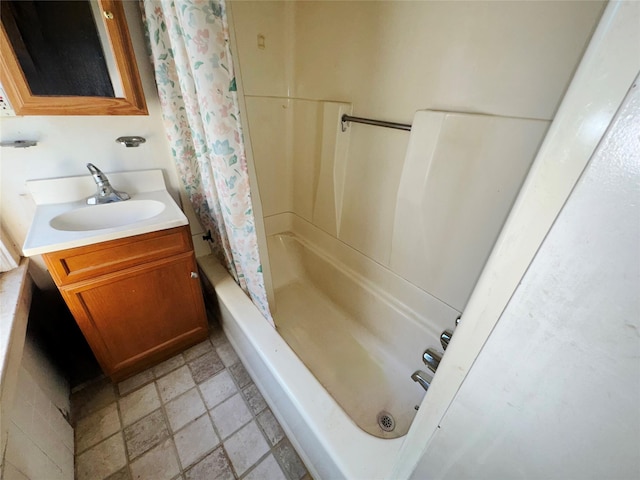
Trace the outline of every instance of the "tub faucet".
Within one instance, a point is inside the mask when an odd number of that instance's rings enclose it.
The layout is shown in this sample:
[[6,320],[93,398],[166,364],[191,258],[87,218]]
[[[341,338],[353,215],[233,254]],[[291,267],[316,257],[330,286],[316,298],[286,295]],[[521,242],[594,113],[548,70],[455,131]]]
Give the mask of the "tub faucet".
[[109,203],[128,200],[131,197],[127,193],[115,190],[111,185],[106,175],[94,165],[91,163],[87,163],[87,166],[97,186],[97,191],[96,195],[87,198],[87,204],[92,205]]
[[453,331],[449,329],[447,329],[442,332],[440,336],[440,342],[443,349],[444,350],[446,350],[450,342],[453,335]]
[[438,368],[439,364],[442,359],[442,357],[436,350],[432,348],[428,348],[423,354],[423,362],[431,371],[435,373],[437,368]]
[[428,376],[428,374],[421,370],[417,370],[411,375],[411,379],[416,382],[420,384],[424,389],[426,391],[427,391],[430,385],[430,380]]

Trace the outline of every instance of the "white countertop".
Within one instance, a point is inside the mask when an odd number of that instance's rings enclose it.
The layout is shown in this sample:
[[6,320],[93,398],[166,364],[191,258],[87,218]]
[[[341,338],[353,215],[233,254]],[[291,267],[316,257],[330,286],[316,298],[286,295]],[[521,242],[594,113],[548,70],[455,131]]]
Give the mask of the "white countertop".
[[131,200],[154,200],[164,204],[164,208],[159,214],[147,219],[114,227],[91,230],[59,230],[52,227],[50,221],[61,214],[82,208],[93,208],[86,204],[86,198],[96,193],[96,187],[91,175],[29,181],[27,185],[36,203],[35,215],[23,246],[23,255],[30,256],[122,238],[180,226],[188,224],[188,220],[166,189],[161,170],[110,173],[106,174],[114,189],[126,192],[131,196]]

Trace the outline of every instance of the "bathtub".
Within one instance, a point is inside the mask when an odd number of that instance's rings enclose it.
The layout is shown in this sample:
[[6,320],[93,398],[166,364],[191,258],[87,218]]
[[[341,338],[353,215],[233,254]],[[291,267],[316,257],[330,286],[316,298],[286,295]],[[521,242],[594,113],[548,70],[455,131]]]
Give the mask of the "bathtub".
[[[337,241],[305,226],[272,233],[268,238],[269,256],[276,302],[272,307],[277,329],[273,329],[219,263],[211,256],[199,258],[200,268],[215,288],[220,306],[224,331],[312,475],[318,479],[363,479],[388,478],[404,438],[425,392],[410,377],[414,370],[425,368],[420,359],[424,348],[439,346],[439,332],[454,322],[458,312],[433,298],[424,298],[425,294]],[[396,427],[390,432],[383,430],[390,425],[386,416],[378,417],[381,412],[390,416]],[[416,300],[413,305],[407,303],[408,298]]]

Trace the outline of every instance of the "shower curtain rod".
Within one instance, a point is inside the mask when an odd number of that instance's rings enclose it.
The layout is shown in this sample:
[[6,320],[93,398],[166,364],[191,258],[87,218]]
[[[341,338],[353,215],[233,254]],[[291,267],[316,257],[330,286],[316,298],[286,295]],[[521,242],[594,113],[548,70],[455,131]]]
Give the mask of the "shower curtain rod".
[[411,131],[411,125],[385,121],[364,118],[360,117],[356,117],[345,114],[343,114],[341,118],[341,127],[343,132],[346,131],[346,123],[349,122],[360,123],[364,124],[384,127],[389,128],[398,129],[407,131]]

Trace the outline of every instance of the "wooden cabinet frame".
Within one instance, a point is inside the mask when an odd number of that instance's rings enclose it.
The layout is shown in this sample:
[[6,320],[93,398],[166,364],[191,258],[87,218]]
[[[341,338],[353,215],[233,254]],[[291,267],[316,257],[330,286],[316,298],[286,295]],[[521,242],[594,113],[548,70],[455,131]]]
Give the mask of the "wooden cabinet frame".
[[120,381],[176,354],[208,337],[208,324],[189,227],[184,226],[42,255],[65,301],[103,370],[115,382]]
[[141,81],[137,66],[133,47],[129,34],[122,0],[98,0],[101,10],[112,14],[113,18],[102,17],[115,58],[121,80],[124,97],[50,96],[38,96],[32,94],[4,26],[0,24],[0,80],[11,104],[17,115],[147,115],[148,113]]

